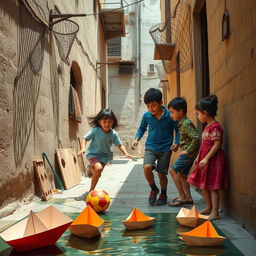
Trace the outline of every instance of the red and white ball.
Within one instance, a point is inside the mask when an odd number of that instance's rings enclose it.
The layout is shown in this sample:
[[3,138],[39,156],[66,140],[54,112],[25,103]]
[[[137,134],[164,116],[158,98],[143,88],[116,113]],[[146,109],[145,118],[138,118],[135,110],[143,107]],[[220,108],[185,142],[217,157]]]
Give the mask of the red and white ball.
[[94,211],[99,212],[103,212],[109,207],[110,201],[110,197],[108,193],[104,190],[93,190],[87,195],[86,200],[86,204],[91,206],[94,210]]

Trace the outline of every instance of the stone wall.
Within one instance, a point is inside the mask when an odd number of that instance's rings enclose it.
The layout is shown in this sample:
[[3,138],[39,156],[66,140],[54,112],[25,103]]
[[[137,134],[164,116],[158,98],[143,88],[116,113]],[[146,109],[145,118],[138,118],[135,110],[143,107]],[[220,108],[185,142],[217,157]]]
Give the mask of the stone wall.
[[[193,55],[193,68],[185,73],[181,74],[181,96],[184,96],[188,102],[188,115],[192,120],[196,122],[194,107],[196,102],[200,97],[201,85],[202,81],[199,79],[202,75],[200,49],[201,45],[200,36],[201,31],[199,17],[200,9],[206,1],[208,40],[209,71],[210,81],[210,92],[216,94],[219,100],[217,120],[220,122],[224,130],[224,140],[223,147],[229,164],[230,172],[230,189],[222,194],[222,207],[226,213],[236,220],[250,232],[255,236],[256,228],[256,192],[254,184],[256,162],[254,157],[256,150],[256,141],[254,138],[256,123],[255,117],[256,111],[255,98],[256,100],[256,77],[255,73],[256,61],[255,47],[256,37],[255,38],[256,22],[255,16],[256,8],[256,2],[252,0],[240,1],[226,1],[227,9],[230,15],[230,37],[226,40],[222,42],[222,19],[225,1],[221,2],[206,0],[191,0],[189,2],[191,7]],[[176,75],[174,71],[169,77],[169,98],[176,97]],[[176,5],[177,0],[171,0],[172,7]],[[163,17],[164,11],[164,5],[162,4],[161,12]]]
[[[60,59],[55,40],[47,28],[44,39],[44,53],[43,66],[37,76],[30,75],[25,79],[20,81],[14,86],[17,70],[22,54],[19,50],[22,45],[26,51],[30,51],[31,41],[18,42],[21,32],[29,38],[29,33],[36,33],[32,23],[27,23],[26,27],[20,27],[20,1],[1,1],[0,6],[0,58],[1,62],[0,73],[0,91],[1,95],[0,106],[0,159],[1,163],[0,170],[0,209],[11,203],[33,197],[35,191],[34,182],[33,160],[42,157],[42,152],[46,152],[52,164],[55,165],[55,149],[73,147],[77,150],[79,149],[78,138],[82,136],[90,129],[86,119],[88,115],[93,115],[101,109],[101,86],[107,87],[106,74],[106,67],[101,68],[101,73],[95,74],[96,60],[106,61],[106,43],[99,15],[90,15],[86,17],[76,17],[71,19],[78,23],[80,29],[77,36],[81,43],[75,40],[69,56],[70,65],[63,64]],[[75,79],[82,106],[82,116],[83,120],[81,124],[69,118],[68,111],[68,104],[71,66],[76,75]],[[57,1],[48,1],[51,7],[56,4],[61,13],[80,13],[93,14],[93,1],[69,1],[64,3]],[[49,175],[51,173],[48,166]]]
[[225,195],[224,205],[225,211],[239,222],[254,235],[256,235],[256,189],[254,184],[256,165],[255,157],[256,147],[256,141],[254,138],[256,123],[255,117],[256,111],[256,75],[255,71],[256,65],[256,21],[255,17],[256,9],[256,2],[252,0],[245,1],[227,1],[227,8],[230,14],[230,27],[231,33],[229,39],[222,42],[221,37],[221,24],[224,7],[224,3],[219,5],[213,1],[207,1],[208,32],[209,38],[209,56],[211,87],[211,91],[217,95],[219,100],[218,120],[220,121],[225,131],[224,138],[224,147],[228,160],[230,168],[230,188]]

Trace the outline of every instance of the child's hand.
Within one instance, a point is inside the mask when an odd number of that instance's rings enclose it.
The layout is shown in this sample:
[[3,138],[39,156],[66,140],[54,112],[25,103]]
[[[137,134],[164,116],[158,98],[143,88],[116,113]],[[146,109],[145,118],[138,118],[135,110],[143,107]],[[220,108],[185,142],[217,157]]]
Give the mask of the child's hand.
[[83,155],[85,152],[85,150],[82,150],[78,151],[77,155],[79,156],[83,156]]
[[199,164],[199,168],[203,169],[206,165],[207,165],[208,161],[207,159],[204,159],[200,161]]
[[176,152],[178,150],[179,146],[179,144],[174,144],[171,146],[171,150],[174,152]]
[[138,144],[138,140],[136,139],[132,142],[131,149],[134,150],[135,150],[135,149]]
[[129,154],[126,154],[125,157],[133,160],[134,161],[135,161],[134,157]]

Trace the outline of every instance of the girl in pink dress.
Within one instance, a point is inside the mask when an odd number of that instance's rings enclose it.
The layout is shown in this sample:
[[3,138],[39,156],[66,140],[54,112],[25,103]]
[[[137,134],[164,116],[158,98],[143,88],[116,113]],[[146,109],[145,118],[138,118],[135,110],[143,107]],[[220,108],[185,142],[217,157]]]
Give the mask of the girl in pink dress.
[[202,143],[197,157],[194,163],[194,172],[189,176],[188,181],[190,184],[201,189],[205,200],[206,206],[200,213],[203,214],[210,214],[210,219],[218,219],[219,215],[218,211],[219,205],[219,191],[228,187],[228,171],[225,164],[224,153],[221,147],[223,139],[223,130],[220,125],[215,119],[218,101],[216,95],[212,95],[198,101],[195,108],[197,113],[198,120],[202,123],[207,123],[202,135]]

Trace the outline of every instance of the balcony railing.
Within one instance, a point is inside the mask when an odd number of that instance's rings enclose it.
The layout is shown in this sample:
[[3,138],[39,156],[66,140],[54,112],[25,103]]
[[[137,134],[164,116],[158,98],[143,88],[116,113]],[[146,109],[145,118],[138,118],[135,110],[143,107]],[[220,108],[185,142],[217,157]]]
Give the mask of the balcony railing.
[[155,25],[151,28],[149,32],[152,38],[155,43],[154,59],[162,60],[162,64],[163,64],[166,72],[169,73],[176,70],[176,57],[179,52],[180,58],[180,72],[185,72],[192,68],[192,52],[191,19],[191,12],[190,7],[187,0],[179,0],[170,19],[163,23]]
[[124,11],[123,6],[124,8],[124,0],[104,0],[106,1],[100,0],[100,15],[102,20],[105,36],[107,40],[113,39],[114,38],[121,37],[125,36],[125,32]]
[[123,8],[124,5],[123,0],[117,1],[119,0],[104,0],[106,1],[101,0],[100,2],[102,10],[103,9],[114,9]]

